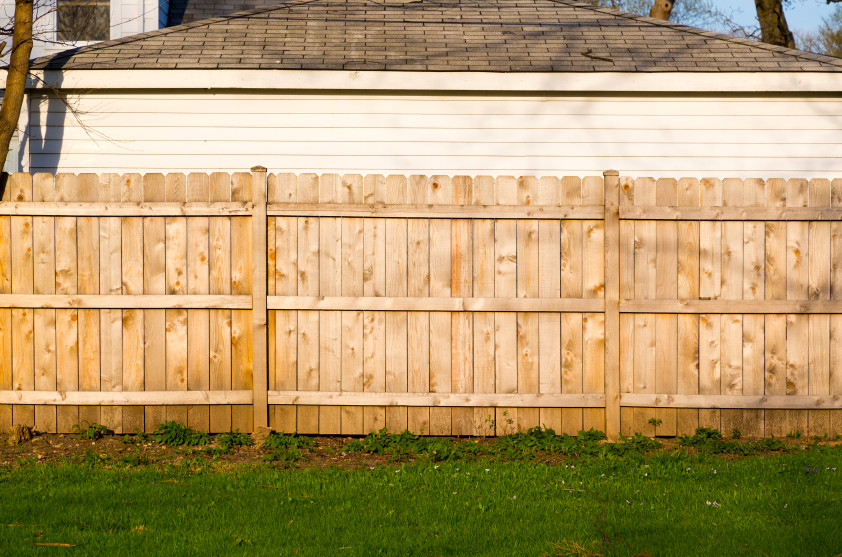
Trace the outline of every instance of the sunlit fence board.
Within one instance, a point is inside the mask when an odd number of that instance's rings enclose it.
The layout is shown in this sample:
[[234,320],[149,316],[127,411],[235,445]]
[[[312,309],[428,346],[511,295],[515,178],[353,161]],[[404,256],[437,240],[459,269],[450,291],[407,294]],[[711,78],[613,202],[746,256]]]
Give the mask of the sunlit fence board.
[[842,425],[842,229],[832,213],[842,207],[842,180],[796,180],[581,177],[266,174],[258,166],[250,173],[13,175],[6,181],[0,213],[0,425],[25,424],[43,431],[70,431],[76,423],[99,422],[116,432],[151,431],[165,420],[176,420],[206,431],[251,430],[262,423],[291,433],[360,435],[383,428],[435,435],[494,435],[542,426],[573,434],[590,427],[617,434],[678,435],[709,427],[751,436],[838,433]]

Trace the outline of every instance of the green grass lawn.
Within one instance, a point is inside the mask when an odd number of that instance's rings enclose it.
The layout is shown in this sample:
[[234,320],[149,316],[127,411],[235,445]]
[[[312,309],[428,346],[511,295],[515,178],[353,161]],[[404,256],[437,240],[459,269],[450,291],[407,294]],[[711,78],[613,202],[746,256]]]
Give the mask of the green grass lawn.
[[223,469],[211,465],[149,466],[140,467],[76,463],[28,464],[0,471],[0,555],[59,554],[216,554],[220,553],[282,555],[639,555],[837,555],[842,553],[842,447],[814,446],[786,454],[764,454],[739,459],[676,451],[559,459],[558,463],[483,458],[440,462],[424,459],[408,463],[359,469],[280,468],[268,463],[243,464]]

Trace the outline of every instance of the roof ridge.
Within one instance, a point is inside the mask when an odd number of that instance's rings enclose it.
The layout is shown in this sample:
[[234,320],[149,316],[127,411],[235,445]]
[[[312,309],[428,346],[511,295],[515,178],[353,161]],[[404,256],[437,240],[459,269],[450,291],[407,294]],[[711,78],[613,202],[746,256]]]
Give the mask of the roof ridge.
[[588,9],[595,11],[641,21],[658,26],[671,28],[696,35],[719,39],[729,42],[787,55],[799,59],[827,63],[835,66],[842,67],[842,58],[813,53],[779,46],[702,29],[675,22],[653,18],[616,9],[599,6],[573,0],[545,0],[552,3]]

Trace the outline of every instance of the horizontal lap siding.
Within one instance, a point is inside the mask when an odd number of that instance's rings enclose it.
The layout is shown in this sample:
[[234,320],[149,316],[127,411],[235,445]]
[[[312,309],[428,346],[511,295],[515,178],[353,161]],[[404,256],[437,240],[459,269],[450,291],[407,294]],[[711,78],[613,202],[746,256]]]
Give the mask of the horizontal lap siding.
[[270,168],[299,172],[332,172],[469,175],[592,175],[614,167],[632,175],[671,176],[842,176],[837,146],[842,142],[842,101],[830,98],[774,99],[769,98],[519,97],[358,97],[173,93],[155,95],[94,93],[74,99],[78,120],[57,100],[33,99],[30,132],[31,171],[165,171],[246,169],[258,162]]

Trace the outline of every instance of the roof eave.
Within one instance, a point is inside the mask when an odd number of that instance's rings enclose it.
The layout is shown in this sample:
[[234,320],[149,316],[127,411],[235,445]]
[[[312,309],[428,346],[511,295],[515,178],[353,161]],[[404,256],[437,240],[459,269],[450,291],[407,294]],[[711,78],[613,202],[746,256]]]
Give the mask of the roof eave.
[[[725,92],[842,93],[842,72],[669,72],[563,72],[529,73],[399,71],[374,71],[211,69],[117,69],[106,70],[74,69],[70,70],[35,70],[28,83],[30,90],[97,90],[101,89],[164,90],[184,89],[303,90],[427,91],[564,92],[590,91],[609,92],[667,92],[678,93]],[[0,86],[5,87],[5,75],[1,75]]]

